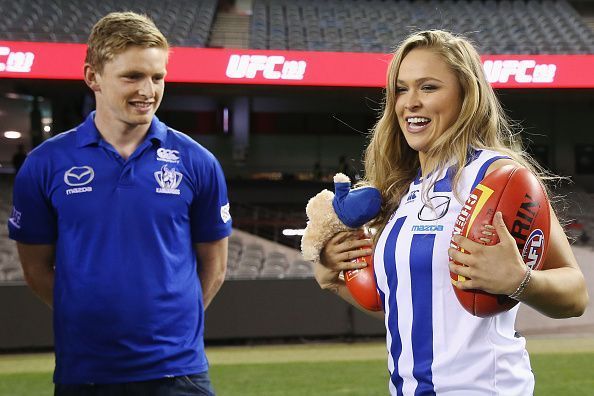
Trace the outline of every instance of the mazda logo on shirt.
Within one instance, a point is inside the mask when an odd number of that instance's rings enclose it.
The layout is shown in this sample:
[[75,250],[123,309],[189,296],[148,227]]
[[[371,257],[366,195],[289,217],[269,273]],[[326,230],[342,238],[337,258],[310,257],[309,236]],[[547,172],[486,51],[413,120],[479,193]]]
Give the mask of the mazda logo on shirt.
[[93,180],[94,176],[94,170],[89,166],[82,166],[78,167],[74,166],[64,173],[64,181],[67,185],[75,187],[83,186],[89,184]]
[[418,214],[418,219],[422,221],[432,221],[437,220],[445,216],[449,208],[450,200],[449,196],[434,196],[430,198],[430,203],[425,203]]

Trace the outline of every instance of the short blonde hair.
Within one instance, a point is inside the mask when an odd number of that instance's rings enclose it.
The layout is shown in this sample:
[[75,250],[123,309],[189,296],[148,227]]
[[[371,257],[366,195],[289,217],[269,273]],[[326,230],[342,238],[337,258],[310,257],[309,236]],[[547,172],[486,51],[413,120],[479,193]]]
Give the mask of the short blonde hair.
[[[414,49],[428,49],[439,55],[457,77],[462,93],[462,104],[460,113],[453,125],[437,138],[426,154],[426,168],[423,173],[431,174],[439,169],[443,169],[454,160],[456,171],[453,180],[455,198],[461,199],[456,188],[471,149],[491,149],[504,154],[542,178],[544,177],[544,170],[524,152],[519,136],[504,112],[491,86],[486,79],[479,54],[471,43],[466,39],[441,30],[429,30],[415,33],[406,38],[397,48],[388,69],[383,113],[373,129],[370,141],[365,153],[366,184],[371,184],[381,191],[383,199],[382,211],[372,224],[382,230],[416,175],[420,166],[417,152],[408,145],[400,128],[395,108],[397,95],[396,84],[401,63],[405,56]],[[426,194],[431,186],[424,186]]]
[[102,18],[93,26],[87,43],[88,45],[85,61],[88,64],[97,72],[101,72],[106,62],[110,61],[118,54],[124,51],[131,46],[136,46],[144,48],[152,48],[154,47],[169,50],[169,44],[167,40],[148,16],[139,14],[132,12],[114,12],[108,14]]

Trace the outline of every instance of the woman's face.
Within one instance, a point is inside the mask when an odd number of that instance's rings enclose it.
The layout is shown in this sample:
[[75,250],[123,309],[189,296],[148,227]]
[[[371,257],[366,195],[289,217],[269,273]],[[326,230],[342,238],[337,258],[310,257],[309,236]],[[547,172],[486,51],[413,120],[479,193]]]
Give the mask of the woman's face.
[[434,141],[455,122],[460,112],[462,101],[460,84],[456,75],[438,54],[429,49],[413,49],[404,57],[399,68],[396,91],[396,112],[399,124],[409,146],[419,152],[421,162],[425,152],[430,149]]

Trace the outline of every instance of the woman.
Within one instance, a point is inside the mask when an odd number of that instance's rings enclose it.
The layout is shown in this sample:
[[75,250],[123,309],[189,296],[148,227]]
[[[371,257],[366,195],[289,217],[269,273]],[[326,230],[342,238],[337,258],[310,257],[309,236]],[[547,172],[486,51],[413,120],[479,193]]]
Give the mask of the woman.
[[[385,312],[380,314],[386,323],[390,393],[394,395],[529,395],[533,393],[534,380],[523,338],[515,335],[514,324],[518,307],[489,318],[474,317],[465,311],[456,299],[452,284],[461,289],[479,289],[491,293],[509,295],[550,317],[559,318],[581,315],[587,305],[588,297],[583,276],[557,218],[551,208],[551,231],[548,254],[542,271],[532,273],[523,262],[513,238],[507,230],[499,212],[491,225],[484,225],[484,240],[499,236],[500,244],[484,246],[458,235],[455,241],[470,254],[464,254],[449,248],[455,218],[474,185],[493,170],[508,164],[521,165],[539,175],[529,158],[521,150],[491,87],[485,79],[479,55],[468,41],[443,31],[425,31],[409,36],[398,48],[389,67],[384,112],[375,127],[365,157],[366,181],[380,190],[384,201],[380,214],[372,224],[378,231],[375,235],[374,264],[376,277]],[[361,267],[349,260],[372,253],[370,239],[359,239],[360,232],[338,234],[327,243],[321,254],[321,264],[316,264],[316,279],[322,288],[331,290],[356,306],[339,276],[341,270]],[[464,282],[451,282],[449,270],[470,279]],[[432,229],[432,232],[418,232],[414,229]],[[449,257],[463,265],[453,265]],[[435,227],[414,227],[428,224]]]

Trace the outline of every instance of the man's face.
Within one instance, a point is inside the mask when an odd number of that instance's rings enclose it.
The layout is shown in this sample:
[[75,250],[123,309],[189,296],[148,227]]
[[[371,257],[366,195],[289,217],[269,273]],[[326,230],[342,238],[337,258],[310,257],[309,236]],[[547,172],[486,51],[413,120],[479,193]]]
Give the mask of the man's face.
[[153,116],[160,104],[164,90],[164,80],[168,56],[167,50],[160,48],[145,48],[133,46],[116,55],[111,61],[105,63],[103,69],[100,73],[94,73],[94,84],[89,84],[96,94],[97,117],[101,119],[105,124],[116,128],[122,123],[129,127],[133,127],[145,124],[150,124]]

